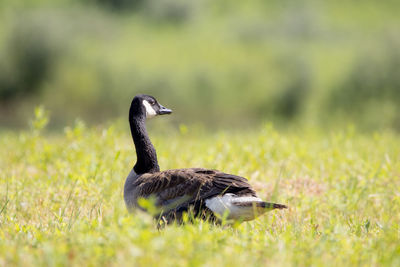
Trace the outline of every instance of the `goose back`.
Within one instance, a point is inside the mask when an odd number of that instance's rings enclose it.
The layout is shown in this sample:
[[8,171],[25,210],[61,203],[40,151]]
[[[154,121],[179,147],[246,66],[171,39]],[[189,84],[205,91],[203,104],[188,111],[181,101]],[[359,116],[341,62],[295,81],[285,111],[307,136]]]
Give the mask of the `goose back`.
[[191,208],[196,215],[203,211],[207,211],[207,209],[205,201],[219,195],[232,194],[239,197],[241,196],[256,197],[256,193],[251,187],[246,178],[214,170],[199,168],[188,168],[184,169],[176,169],[138,175],[131,173],[126,182],[125,186],[124,195],[131,197],[129,199],[125,198],[125,202],[129,209],[136,207],[138,198],[142,198],[155,197],[156,205],[162,209],[163,215],[168,216],[172,213],[177,216]]

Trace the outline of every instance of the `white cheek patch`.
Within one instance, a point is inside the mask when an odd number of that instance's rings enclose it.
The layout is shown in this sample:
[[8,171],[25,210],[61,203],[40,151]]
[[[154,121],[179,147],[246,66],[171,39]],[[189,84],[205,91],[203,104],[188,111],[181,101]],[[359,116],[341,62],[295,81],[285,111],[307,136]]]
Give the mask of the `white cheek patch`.
[[151,118],[157,115],[156,111],[155,111],[147,100],[143,100],[143,105],[145,106],[146,112],[146,116],[147,118]]

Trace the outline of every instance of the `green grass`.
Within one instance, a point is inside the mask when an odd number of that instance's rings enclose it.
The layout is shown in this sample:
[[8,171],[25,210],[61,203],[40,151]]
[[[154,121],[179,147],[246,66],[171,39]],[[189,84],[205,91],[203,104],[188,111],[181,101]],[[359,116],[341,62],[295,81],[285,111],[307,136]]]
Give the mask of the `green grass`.
[[[124,181],[135,161],[135,155],[127,127],[116,124],[89,129],[81,122],[61,133],[53,134],[41,131],[46,123],[46,116],[39,112],[31,130],[19,132],[2,132],[0,136],[0,266],[63,266],[154,266],[262,266],[267,264],[282,266],[400,266],[399,224],[400,220],[400,136],[387,132],[364,135],[351,128],[327,134],[305,130],[281,133],[268,124],[250,132],[221,131],[216,133],[208,133],[184,126],[165,135],[162,131],[152,133],[162,169],[199,166],[219,169],[248,177],[262,198],[289,205],[289,210],[273,211],[254,221],[236,226],[215,226],[201,221],[180,226],[172,225],[160,230],[149,216],[141,213],[129,215],[125,208],[122,195]],[[160,128],[159,122],[149,122],[155,128]]]

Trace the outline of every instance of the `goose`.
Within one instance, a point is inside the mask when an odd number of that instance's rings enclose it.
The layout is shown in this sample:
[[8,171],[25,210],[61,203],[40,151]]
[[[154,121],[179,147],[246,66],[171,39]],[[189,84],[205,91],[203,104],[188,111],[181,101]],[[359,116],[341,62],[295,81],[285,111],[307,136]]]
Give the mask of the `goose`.
[[148,135],[145,124],[146,120],[159,115],[171,114],[172,110],[163,106],[152,96],[142,94],[134,96],[129,111],[129,120],[131,133],[136,150],[137,159],[124,184],[124,200],[129,213],[137,208],[142,209],[139,199],[153,198],[156,206],[160,211],[156,216],[166,222],[181,221],[184,213],[191,212],[196,217],[218,221],[224,219],[234,221],[248,221],[254,219],[268,210],[277,209],[284,209],[288,206],[280,204],[265,202],[258,197],[246,178],[240,176],[229,174],[216,170],[201,168],[189,168],[160,171],[157,159],[156,151]]

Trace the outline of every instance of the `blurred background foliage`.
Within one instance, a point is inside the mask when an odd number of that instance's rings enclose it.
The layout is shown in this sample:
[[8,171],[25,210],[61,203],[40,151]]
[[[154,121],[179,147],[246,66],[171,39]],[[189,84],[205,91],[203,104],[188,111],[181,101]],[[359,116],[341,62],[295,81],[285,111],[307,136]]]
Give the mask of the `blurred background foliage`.
[[372,130],[388,128],[400,131],[400,1],[344,0],[315,1],[213,0],[3,0],[0,5],[0,128],[25,126],[35,106],[42,104],[51,112],[51,127],[65,126],[78,117],[92,124],[126,116],[131,99],[135,94],[144,93],[156,96],[160,102],[176,111],[172,121],[179,123],[199,123],[218,127],[252,125],[270,120],[279,125],[299,125],[325,127],[355,125],[361,129]]

